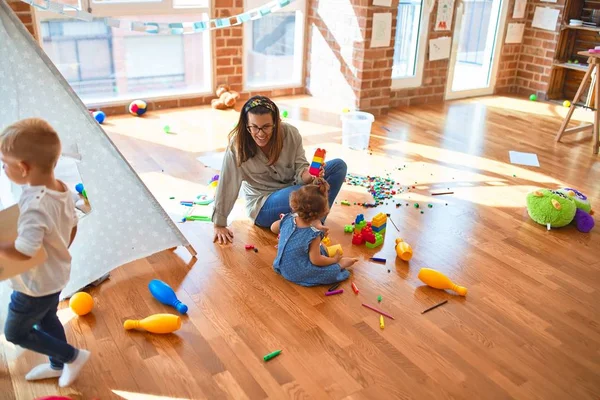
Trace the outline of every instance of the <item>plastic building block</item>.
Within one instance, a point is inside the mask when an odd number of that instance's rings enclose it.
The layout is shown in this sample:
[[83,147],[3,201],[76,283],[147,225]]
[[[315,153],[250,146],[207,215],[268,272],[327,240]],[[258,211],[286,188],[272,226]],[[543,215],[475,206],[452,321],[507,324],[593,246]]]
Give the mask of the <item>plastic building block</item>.
[[341,255],[343,255],[343,251],[341,245],[339,244],[338,244],[331,246],[327,247],[327,252],[329,257],[334,257],[338,251]]
[[344,232],[347,233],[352,233],[354,230],[354,226],[352,225],[345,225],[344,228]]
[[373,232],[371,227],[367,226],[361,232],[363,239],[368,243],[375,243],[376,241],[376,237],[374,233]]
[[364,239],[361,233],[354,233],[352,240],[352,244],[355,245],[361,245],[364,243]]
[[349,201],[345,200],[343,200],[342,202],[341,200],[341,205],[349,206],[351,205]]
[[375,236],[375,240],[374,242],[370,242],[368,241],[365,243],[366,247],[372,249],[381,246],[383,243],[383,237],[381,234],[377,233],[375,233],[374,236]]
[[357,225],[364,221],[364,216],[363,214],[359,214],[356,216],[355,223]]
[[323,164],[325,159],[326,151],[325,149],[317,148],[315,152],[309,169],[309,173],[314,176],[318,177],[320,173],[320,170]]
[[367,226],[366,220],[365,222],[364,220],[357,224],[355,224],[355,231],[359,232],[364,228]]
[[327,236],[326,236],[322,239],[321,243],[326,246],[330,246],[331,245],[331,241],[329,237]]
[[381,233],[381,234],[385,233],[386,229],[386,224],[382,224],[384,225],[378,227],[374,226],[372,228],[373,232]]
[[387,220],[387,216],[383,213],[379,213],[373,217],[371,224],[372,224],[373,228],[381,227],[381,226],[386,224]]

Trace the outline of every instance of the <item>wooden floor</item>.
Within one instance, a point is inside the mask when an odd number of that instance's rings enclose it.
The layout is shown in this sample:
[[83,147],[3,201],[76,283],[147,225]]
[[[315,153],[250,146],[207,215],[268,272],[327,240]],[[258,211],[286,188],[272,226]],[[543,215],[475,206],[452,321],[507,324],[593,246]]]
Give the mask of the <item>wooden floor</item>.
[[[548,231],[530,220],[524,207],[526,193],[535,187],[578,187],[600,209],[600,158],[592,155],[591,133],[582,133],[556,145],[553,140],[566,108],[516,99],[494,97],[401,109],[374,122],[370,153],[342,149],[338,112],[303,97],[278,101],[305,137],[308,156],[316,145],[327,148],[329,158],[343,156],[351,173],[388,175],[411,189],[379,209],[335,206],[329,220],[333,243],[341,243],[346,253],[361,258],[351,278],[361,291],[356,296],[345,282],[343,295],[324,297],[325,288],[304,288],[288,283],[272,271],[276,238],[268,232],[254,227],[242,218],[233,223],[235,244],[223,247],[212,244],[210,224],[188,223],[179,225],[201,255],[193,261],[184,249],[161,253],[114,270],[110,280],[91,292],[97,304],[91,315],[76,319],[68,308],[60,311],[71,343],[92,350],[91,361],[72,388],[60,391],[53,381],[30,384],[22,376],[44,358],[29,352],[19,352],[3,339],[0,351],[0,399],[26,399],[58,393],[77,399],[265,399],[600,399],[600,227],[585,235],[570,227]],[[107,120],[106,130],[165,207],[176,216],[176,200],[202,192],[214,171],[195,159],[223,149],[226,132],[234,125],[237,113],[190,109],[150,114],[143,120],[127,116]],[[123,320],[171,310],[152,300],[146,284],[155,277],[171,284],[190,309],[180,332],[163,336],[123,331]],[[358,212],[370,217],[381,211],[390,213],[400,232],[388,224],[385,246],[377,252],[352,246],[343,228]],[[421,266],[439,269],[469,290],[467,298],[423,286],[416,276]],[[538,153],[541,168],[513,165],[508,162],[508,150]],[[402,237],[414,248],[414,258],[408,263],[396,260],[393,245],[395,237]],[[370,200],[362,188],[345,186],[337,199],[355,202]],[[362,301],[379,307],[394,316],[381,331],[377,314],[361,306]],[[284,353],[266,364],[261,356],[279,348]],[[421,311],[446,298],[449,303],[422,316]],[[386,266],[367,261],[375,253],[388,259]],[[431,197],[430,191],[450,189],[454,195]],[[163,124],[175,126],[176,136],[162,133]],[[258,253],[244,251],[245,243],[256,244]]]

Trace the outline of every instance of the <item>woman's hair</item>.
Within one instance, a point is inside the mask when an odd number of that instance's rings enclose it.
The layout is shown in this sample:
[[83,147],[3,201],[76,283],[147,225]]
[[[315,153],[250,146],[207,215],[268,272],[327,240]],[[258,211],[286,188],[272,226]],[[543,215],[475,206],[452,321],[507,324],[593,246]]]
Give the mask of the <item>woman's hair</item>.
[[229,134],[229,140],[232,145],[238,166],[256,155],[258,147],[248,130],[248,114],[262,115],[269,114],[273,117],[273,131],[269,142],[270,146],[267,156],[268,160],[268,165],[272,165],[277,162],[283,147],[283,139],[279,110],[275,103],[265,96],[254,96],[247,101],[242,108],[238,122],[234,129]]
[[44,120],[37,118],[27,118],[14,123],[4,129],[0,136],[0,152],[23,161],[25,161],[46,171],[52,171],[55,167],[61,154],[61,143],[58,134],[49,123]]
[[324,179],[316,179],[314,184],[305,185],[290,194],[290,206],[293,212],[297,213],[300,218],[305,221],[310,222],[322,217],[329,212],[328,195],[329,185]]

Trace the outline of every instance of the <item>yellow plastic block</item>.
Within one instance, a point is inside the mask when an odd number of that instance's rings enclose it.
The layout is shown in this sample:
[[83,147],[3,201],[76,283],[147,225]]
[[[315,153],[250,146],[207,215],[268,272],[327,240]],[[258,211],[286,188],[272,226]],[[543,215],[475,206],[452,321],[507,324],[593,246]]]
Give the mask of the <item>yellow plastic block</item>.
[[374,216],[371,223],[373,227],[379,227],[383,225],[387,222],[387,218],[386,214],[382,213],[380,213]]
[[341,245],[339,244],[338,244],[331,246],[327,247],[327,252],[329,257],[334,257],[338,251],[343,255],[343,251]]

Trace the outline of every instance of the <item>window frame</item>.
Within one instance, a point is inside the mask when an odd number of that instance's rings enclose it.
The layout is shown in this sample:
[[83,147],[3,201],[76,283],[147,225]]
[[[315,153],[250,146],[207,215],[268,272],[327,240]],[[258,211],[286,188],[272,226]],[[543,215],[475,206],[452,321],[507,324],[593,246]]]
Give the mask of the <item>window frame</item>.
[[[304,0],[297,0],[272,13],[274,14],[282,12],[301,11],[301,16],[300,21],[296,20],[296,33],[302,40],[295,40],[294,51],[300,51],[300,56],[299,77],[295,80],[279,84],[271,84],[249,85],[247,77],[247,59],[249,51],[248,41],[252,41],[253,34],[252,30],[251,21],[244,23],[242,39],[242,86],[244,91],[253,91],[272,90],[288,88],[298,88],[304,86],[305,76],[305,49],[307,18],[307,11],[308,1]],[[244,0],[244,12],[245,12],[264,4],[264,1],[250,0]],[[301,27],[298,26],[298,22],[301,22]]]
[[[148,1],[141,4],[149,4],[156,3],[157,7],[139,7],[141,2],[126,2],[107,4],[94,4],[92,0],[79,0],[82,10],[89,10],[89,5],[93,6],[91,11],[95,18],[103,18],[115,16],[120,17],[151,15],[183,15],[192,13],[205,14],[210,18],[212,0],[206,0],[208,7],[173,7],[173,0]],[[146,96],[145,99],[153,101],[163,101],[195,98],[214,94],[215,70],[215,62],[213,36],[212,30],[206,30],[204,43],[207,48],[206,53],[209,58],[207,65],[208,73],[206,74],[207,82],[205,89],[201,91],[190,91],[166,95]],[[127,105],[140,97],[134,94],[129,94],[118,99],[92,102],[84,102],[88,108],[96,108]],[[41,27],[42,19],[38,16],[45,12],[34,6],[34,23],[38,34],[36,39],[42,50],[44,42]],[[58,20],[62,19],[71,21],[75,19],[65,15],[53,14],[53,19]],[[144,35],[152,35],[148,33]]]
[[[392,78],[392,90],[418,87],[422,86],[425,58],[427,51],[426,45],[427,47],[429,32],[429,24],[431,9],[430,9],[428,0],[421,0],[421,17],[419,23],[419,33],[417,45],[417,53],[416,60],[415,75],[412,76]],[[398,15],[396,18],[396,29],[398,29]]]
[[113,3],[108,3],[94,2],[94,0],[80,0],[83,9],[88,11],[91,7],[91,12],[97,17],[128,16],[155,15],[177,15],[175,14],[205,13],[210,16],[210,0],[204,0],[207,4],[206,6],[194,7],[174,7],[175,0],[148,0],[141,2],[116,1]]

